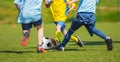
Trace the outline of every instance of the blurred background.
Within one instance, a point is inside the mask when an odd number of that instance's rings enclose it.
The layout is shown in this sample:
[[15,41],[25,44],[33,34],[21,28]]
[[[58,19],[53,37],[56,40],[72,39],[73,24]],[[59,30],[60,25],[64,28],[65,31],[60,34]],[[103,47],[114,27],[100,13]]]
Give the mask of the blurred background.
[[[120,23],[120,0],[98,0],[100,1],[98,5],[97,6],[96,16],[97,20],[96,27],[101,30],[107,35],[111,37],[113,40],[114,50],[112,51],[106,51],[106,46],[104,40],[95,35],[94,37],[91,37],[87,31],[84,26],[79,29],[73,34],[80,36],[80,37],[84,43],[84,46],[86,47],[80,48],[73,42],[69,42],[69,44],[68,44],[65,52],[58,52],[53,49],[52,50],[48,50],[48,52],[44,54],[38,54],[36,53],[37,41],[37,30],[34,28],[31,29],[31,31],[28,45],[26,47],[22,47],[21,44],[22,31],[21,24],[17,24],[17,16],[18,12],[14,4],[14,0],[0,0],[0,43],[0,62],[74,62],[97,62],[120,62]],[[42,11],[42,17],[44,24],[44,36],[50,37],[54,37],[55,31],[55,24],[53,23],[53,19],[49,8],[46,8],[43,2]],[[66,24],[66,29],[68,29],[70,25],[72,20],[76,17],[76,11],[74,10],[67,15],[68,17]],[[80,2],[75,3],[78,5],[79,3]],[[63,38],[64,37],[60,38],[63,39]],[[69,59],[71,60],[68,60]]]
[[[102,22],[109,22],[107,21],[112,22],[120,22],[120,0],[100,0],[99,4],[97,6],[96,17],[97,15],[97,21]],[[13,25],[17,23],[17,10],[14,4],[14,0],[0,0],[0,24],[13,24]],[[42,10],[43,8],[42,12],[43,22],[48,23],[50,23],[53,18],[52,18],[50,10],[44,6],[44,2],[43,5],[43,6]],[[72,12],[68,14],[68,18],[67,22],[72,21],[72,20],[75,16],[76,15],[76,11],[72,11]]]

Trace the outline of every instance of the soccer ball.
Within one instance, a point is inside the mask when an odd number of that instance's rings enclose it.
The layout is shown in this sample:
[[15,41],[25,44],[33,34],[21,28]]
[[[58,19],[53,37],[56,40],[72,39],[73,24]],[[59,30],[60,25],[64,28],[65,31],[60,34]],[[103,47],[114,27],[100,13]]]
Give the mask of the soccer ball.
[[43,37],[43,42],[42,47],[45,49],[51,49],[52,47],[52,43],[50,39],[51,38],[45,37]]

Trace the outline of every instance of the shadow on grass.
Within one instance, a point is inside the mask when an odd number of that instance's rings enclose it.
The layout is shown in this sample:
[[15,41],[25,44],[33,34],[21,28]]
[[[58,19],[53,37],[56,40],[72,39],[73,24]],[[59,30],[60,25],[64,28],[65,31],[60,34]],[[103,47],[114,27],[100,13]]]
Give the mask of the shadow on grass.
[[[93,45],[105,45],[107,44],[103,41],[83,41],[84,45],[92,46]],[[113,45],[115,43],[120,43],[120,41],[113,41]],[[72,45],[77,45],[75,44],[69,44]]]
[[71,48],[72,49],[68,48],[70,49],[65,49],[65,51],[87,51],[87,50],[82,48],[82,49],[73,48],[75,49]]
[[21,51],[9,50],[0,50],[0,53],[14,53],[18,54],[29,53],[34,53],[34,51]]
[[[37,53],[34,51],[25,51],[11,50],[0,50],[0,53],[14,53],[18,54],[31,53]],[[100,45],[105,45],[107,44],[103,41],[83,41],[85,46],[89,46]],[[66,48],[65,51],[88,51],[84,48],[80,49],[74,48]],[[68,45],[78,45],[70,41],[69,43],[71,43]],[[38,47],[27,47],[29,48],[25,48],[28,49],[34,49]],[[120,41],[113,41],[113,44],[118,43],[120,43]],[[53,48],[51,49],[49,50],[56,50]],[[94,50],[95,49],[91,50],[94,51]]]
[[[85,46],[90,46],[101,45],[105,45],[107,44],[103,41],[83,41],[83,42]],[[65,51],[90,51],[85,48],[79,48],[81,49],[73,48],[65,48]],[[76,46],[77,45],[74,41],[70,41],[69,44],[70,45]],[[27,47],[29,48],[25,48],[28,49],[34,49],[38,47]],[[113,44],[118,43],[120,43],[120,41],[113,41]],[[92,48],[94,49],[89,50],[92,51],[96,51],[96,49]],[[54,48],[50,49],[47,50],[57,50]]]

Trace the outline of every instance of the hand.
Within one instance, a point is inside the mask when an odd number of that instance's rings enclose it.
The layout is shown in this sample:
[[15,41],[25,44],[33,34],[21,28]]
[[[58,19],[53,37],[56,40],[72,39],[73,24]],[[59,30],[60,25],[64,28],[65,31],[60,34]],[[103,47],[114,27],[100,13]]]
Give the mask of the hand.
[[68,2],[65,3],[68,5],[72,4],[72,1]]
[[45,4],[45,5],[48,9],[50,6],[50,4]]
[[71,4],[78,1],[79,0],[71,0],[70,2],[66,2],[67,5]]

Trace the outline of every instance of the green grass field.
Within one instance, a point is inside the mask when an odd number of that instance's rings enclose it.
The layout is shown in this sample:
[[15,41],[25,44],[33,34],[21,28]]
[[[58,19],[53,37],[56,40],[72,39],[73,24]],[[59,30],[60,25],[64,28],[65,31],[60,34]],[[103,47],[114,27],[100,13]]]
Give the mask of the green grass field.
[[[34,28],[32,28],[28,45],[26,47],[22,47],[20,42],[22,35],[21,25],[17,24],[16,26],[17,14],[17,10],[13,2],[15,0],[0,0],[0,43],[0,62],[120,62],[120,1],[118,0],[100,0],[100,3],[98,4],[96,13],[97,21],[96,25],[98,29],[102,30],[106,35],[110,36],[113,40],[113,44],[114,48],[113,51],[107,51],[105,43],[103,40],[95,35],[92,37],[91,38],[85,27],[82,27],[75,32],[74,35],[76,35],[80,36],[81,40],[83,40],[84,44],[84,47],[79,47],[76,43],[71,40],[70,41],[67,45],[65,49],[66,50],[62,52],[54,50],[55,49],[47,50],[47,52],[42,54],[36,53],[37,43],[37,33],[36,35],[37,30]],[[51,21],[53,20],[50,10],[45,8],[44,4],[43,7],[42,14],[44,25],[44,36],[49,37],[54,37],[55,27],[55,26]],[[69,14],[68,15],[68,19],[66,24],[66,28],[68,29],[73,18],[75,17],[76,13],[75,11],[74,11]],[[63,38],[64,37],[60,38],[63,39]]]
[[[113,44],[114,48],[113,51],[107,51],[106,48],[105,42],[100,38],[95,35],[92,37],[90,37],[87,31],[84,27],[82,27],[75,32],[74,35],[78,35],[82,39],[84,43],[84,47],[80,47],[75,43],[72,41],[69,42],[66,47],[65,51],[62,52],[54,50],[55,49],[47,50],[47,52],[42,54],[43,53],[36,53],[37,41],[37,36],[36,32],[37,32],[35,28],[32,28],[31,31],[29,42],[27,46],[22,48],[20,40],[22,36],[21,26],[19,25],[16,26],[16,28],[14,27],[10,24],[0,24],[0,57],[0,62],[120,62],[120,32],[119,26],[120,28],[120,23],[108,22],[99,22],[96,24],[98,29],[102,30],[106,35],[110,36],[113,40]],[[54,35],[55,29],[50,30],[52,29],[50,28],[55,28],[55,25],[52,23],[44,23],[44,36],[51,37],[55,36]],[[66,23],[67,27],[67,30],[70,25],[70,23]]]

